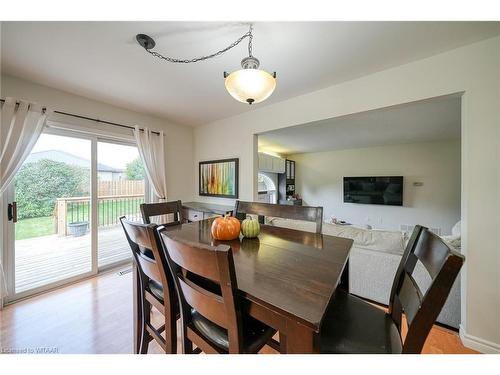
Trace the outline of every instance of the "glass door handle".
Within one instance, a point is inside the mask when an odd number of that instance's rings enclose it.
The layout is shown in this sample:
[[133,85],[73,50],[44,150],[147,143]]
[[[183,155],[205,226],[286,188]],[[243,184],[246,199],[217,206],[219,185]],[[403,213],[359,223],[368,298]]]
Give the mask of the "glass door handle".
[[7,211],[8,217],[8,221],[13,221],[11,222],[16,223],[17,221],[17,202],[13,202],[8,204],[8,209],[7,207],[8,213]]

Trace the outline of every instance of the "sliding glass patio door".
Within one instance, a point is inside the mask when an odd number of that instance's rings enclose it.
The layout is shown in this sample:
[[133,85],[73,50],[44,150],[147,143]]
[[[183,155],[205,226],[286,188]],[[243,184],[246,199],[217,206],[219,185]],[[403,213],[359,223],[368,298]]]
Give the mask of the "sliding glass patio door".
[[147,185],[138,151],[134,144],[66,130],[49,129],[41,135],[32,151],[18,172],[6,195],[5,205],[15,203],[17,214],[5,223],[6,243],[5,263],[8,292],[7,302],[21,298],[97,274],[100,269],[108,268],[131,261],[131,253],[119,221],[121,216],[140,221],[140,204],[144,202]]
[[144,202],[145,198],[146,184],[143,166],[136,146],[129,144],[98,140],[97,149],[97,191],[98,231],[98,268],[103,269],[131,260],[132,254],[120,223],[120,217],[124,216],[128,219],[141,222],[140,204]]
[[12,240],[8,249],[9,262],[8,273],[9,299],[18,298],[44,290],[49,286],[56,286],[68,281],[91,275],[94,271],[93,261],[91,227],[92,155],[92,139],[58,134],[43,133],[38,140],[32,151],[18,171],[10,188],[10,194],[16,207],[16,215],[8,224]]

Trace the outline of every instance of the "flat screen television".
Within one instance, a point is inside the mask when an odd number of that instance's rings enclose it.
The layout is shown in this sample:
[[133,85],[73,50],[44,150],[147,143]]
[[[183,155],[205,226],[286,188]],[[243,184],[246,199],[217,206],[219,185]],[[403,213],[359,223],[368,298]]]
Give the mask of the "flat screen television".
[[348,203],[369,204],[401,206],[403,205],[403,176],[378,176],[374,177],[343,177],[344,186],[343,190],[344,196],[344,202]]

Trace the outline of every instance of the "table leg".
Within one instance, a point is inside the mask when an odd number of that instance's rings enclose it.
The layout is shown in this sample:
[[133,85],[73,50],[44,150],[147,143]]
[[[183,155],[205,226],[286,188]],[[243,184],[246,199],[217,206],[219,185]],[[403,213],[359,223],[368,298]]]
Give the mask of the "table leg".
[[[286,354],[304,354],[319,353],[319,338],[317,334],[312,330],[296,322],[288,321],[287,324],[287,331],[284,345],[286,349]],[[281,341],[281,335],[280,338]]]
[[344,268],[338,287],[348,293],[349,293],[349,261],[348,259]]
[[280,353],[284,354],[287,353],[287,345],[286,336],[284,333],[280,332],[279,333]]

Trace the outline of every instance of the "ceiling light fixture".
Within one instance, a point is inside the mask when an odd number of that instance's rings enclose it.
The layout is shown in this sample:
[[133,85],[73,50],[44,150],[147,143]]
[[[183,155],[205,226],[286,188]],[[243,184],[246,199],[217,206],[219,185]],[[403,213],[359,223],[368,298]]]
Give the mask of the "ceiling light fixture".
[[227,47],[212,54],[191,59],[181,59],[168,57],[152,50],[156,44],[154,40],[149,36],[145,34],[138,34],[136,37],[137,41],[147,52],[156,57],[172,63],[195,63],[221,55],[239,44],[246,38],[248,38],[248,52],[249,56],[244,58],[241,62],[242,69],[231,73],[224,72],[225,86],[230,95],[235,99],[241,102],[250,104],[262,102],[272,94],[276,86],[276,71],[272,74],[259,69],[260,61],[252,55],[253,28],[251,24],[249,31],[243,35]]

